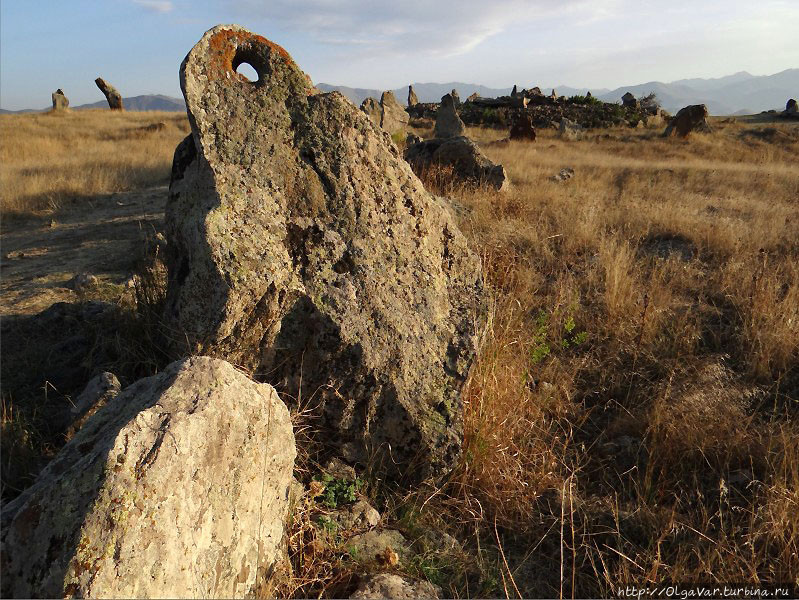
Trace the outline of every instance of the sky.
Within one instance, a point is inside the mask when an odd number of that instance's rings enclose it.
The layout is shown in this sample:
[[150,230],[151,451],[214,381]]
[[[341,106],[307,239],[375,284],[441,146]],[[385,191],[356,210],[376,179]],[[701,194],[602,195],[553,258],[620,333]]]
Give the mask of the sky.
[[656,81],[719,77],[743,71],[762,76],[799,66],[796,33],[799,29],[799,3],[795,0],[671,0],[665,3],[646,0],[45,0],[0,0],[0,108],[12,110],[49,107],[51,92],[61,87],[73,106],[105,99],[93,83],[99,75],[117,87],[124,97],[155,93],[181,97],[177,72],[182,59],[207,29],[221,23],[237,23],[283,46],[315,83],[391,90],[415,82],[468,82],[496,88],[518,86],[610,88]]

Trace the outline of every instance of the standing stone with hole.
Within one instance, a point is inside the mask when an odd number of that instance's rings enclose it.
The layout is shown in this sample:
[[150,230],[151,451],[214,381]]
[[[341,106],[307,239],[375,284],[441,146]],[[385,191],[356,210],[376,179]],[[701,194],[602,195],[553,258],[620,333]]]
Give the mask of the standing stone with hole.
[[[473,361],[487,308],[479,259],[471,251],[444,202],[426,191],[386,134],[340,93],[315,94],[306,76],[281,47],[238,26],[220,26],[208,31],[185,59],[179,71],[192,131],[175,152],[167,215],[169,281],[164,318],[176,352],[214,354],[249,369],[316,414],[332,448],[349,461],[367,463],[397,479],[416,480],[447,473],[460,453],[463,429],[461,391]],[[260,74],[256,84],[236,74],[235,67],[246,61]]]

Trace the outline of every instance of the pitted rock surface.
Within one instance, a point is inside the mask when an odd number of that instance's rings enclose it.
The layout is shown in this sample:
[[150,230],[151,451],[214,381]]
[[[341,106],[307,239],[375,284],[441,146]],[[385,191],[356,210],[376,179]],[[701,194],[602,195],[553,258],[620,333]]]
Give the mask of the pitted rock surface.
[[95,81],[96,85],[105,96],[111,110],[124,110],[123,103],[121,94],[117,91],[115,87],[98,77]]
[[711,130],[706,120],[708,113],[706,106],[702,104],[699,105],[690,105],[683,108],[674,116],[663,133],[664,138],[674,136],[682,138],[688,137],[694,131],[706,132]]
[[[385,470],[415,480],[447,471],[459,453],[462,440],[462,388],[474,356],[486,307],[479,263],[442,200],[428,193],[385,133],[339,93],[309,95],[310,83],[282,48],[237,26],[220,26],[208,31],[183,62],[180,76],[193,133],[176,149],[167,213],[169,279],[165,318],[179,351],[219,356],[251,369],[284,392],[316,410],[327,440],[351,462],[382,459]],[[234,69],[242,60],[250,63],[261,76],[255,84],[237,76]]]
[[456,112],[455,103],[451,94],[447,94],[442,97],[441,102],[436,115],[436,120],[434,130],[434,137],[441,139],[461,136],[465,135],[465,125]]
[[57,89],[52,95],[52,111],[60,111],[67,110],[69,106],[69,101],[61,89]]
[[283,533],[296,448],[288,410],[270,385],[254,383],[223,360],[197,356],[169,365],[161,374],[135,382],[94,415],[44,470],[33,486],[3,508],[3,567],[2,592],[4,597],[242,597],[251,593],[276,562]]
[[357,589],[350,597],[351,599],[370,600],[388,599],[395,600],[416,600],[421,599],[436,600],[440,597],[441,589],[426,581],[415,581],[403,576],[391,573],[381,573],[375,575],[371,575],[364,578]]

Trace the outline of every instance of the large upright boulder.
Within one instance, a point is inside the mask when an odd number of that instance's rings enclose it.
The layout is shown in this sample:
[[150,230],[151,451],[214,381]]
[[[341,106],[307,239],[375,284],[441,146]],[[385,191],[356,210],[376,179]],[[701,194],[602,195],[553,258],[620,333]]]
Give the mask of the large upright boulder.
[[132,384],[91,417],[44,470],[32,487],[2,509],[2,597],[170,597],[242,597],[254,593],[278,560],[296,451],[289,413],[270,385],[254,383],[226,362],[201,356],[173,363],[160,374]]
[[[470,369],[486,307],[479,259],[471,252],[444,202],[426,191],[391,141],[369,118],[338,93],[311,95],[307,79],[283,48],[240,27],[219,25],[205,34],[181,65],[181,83],[193,132],[176,149],[166,215],[169,280],[164,320],[177,352],[214,354],[251,369],[320,416],[314,424],[326,433],[324,439],[350,461],[368,461],[394,475],[417,479],[446,472],[458,455],[462,441],[462,387]],[[237,77],[234,69],[245,60],[260,74],[256,84]]]
[[67,110],[69,106],[69,102],[67,98],[61,89],[58,89],[51,95],[52,99],[52,111],[56,112],[61,111]]
[[408,94],[407,103],[408,107],[415,106],[419,102],[416,94],[413,88],[413,85],[409,85],[408,90]]
[[381,127],[392,135],[404,133],[409,123],[409,115],[396,99],[392,91],[384,91],[381,97],[380,103],[382,110],[381,123]]
[[111,110],[124,110],[123,101],[120,93],[116,89],[115,87],[98,77],[95,81],[96,85],[105,96]]
[[462,136],[465,134],[465,125],[456,112],[456,106],[451,94],[447,94],[442,97],[440,105],[437,112],[434,130],[434,137],[441,139]]
[[670,121],[663,134],[664,137],[670,137],[674,136],[682,138],[687,138],[693,131],[709,131],[710,129],[706,120],[708,113],[706,106],[703,103],[698,105],[690,105],[680,109],[676,115]]

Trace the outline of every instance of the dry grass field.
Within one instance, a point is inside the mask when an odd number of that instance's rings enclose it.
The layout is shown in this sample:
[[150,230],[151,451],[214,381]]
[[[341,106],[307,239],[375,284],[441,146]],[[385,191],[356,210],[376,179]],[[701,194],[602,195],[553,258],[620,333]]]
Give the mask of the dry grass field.
[[[432,175],[426,183],[459,205],[460,226],[482,259],[491,295],[491,320],[466,390],[466,436],[463,457],[453,474],[439,486],[401,493],[370,479],[365,491],[385,516],[417,543],[421,558],[401,567],[443,586],[445,597],[615,597],[618,587],[673,582],[799,584],[799,168],[799,126],[715,120],[713,132],[681,141],[660,138],[658,132],[624,129],[590,132],[580,141],[565,141],[545,130],[535,143],[496,143],[505,132],[479,129],[469,131],[492,159],[505,165],[515,186],[504,194],[453,186]],[[86,210],[75,199],[164,183],[175,145],[187,128],[184,117],[89,112],[58,116],[1,117],[4,214]],[[335,596],[349,580],[346,551],[315,546],[301,513],[288,541],[295,569],[280,594]],[[26,409],[32,401],[10,386],[3,366],[3,448],[5,457],[51,452],[58,444],[37,434],[45,416]],[[460,541],[464,551],[442,555],[425,544],[422,531],[448,532]],[[3,486],[18,485],[29,476],[3,458]],[[138,127],[155,120],[166,122],[164,131],[140,134]],[[116,372],[138,374],[129,354]],[[575,170],[567,182],[552,179],[563,167]],[[3,342],[3,364],[16,351]],[[27,225],[10,221],[3,232]]]
[[[452,521],[491,534],[494,523],[518,534],[509,543],[530,552],[526,562],[511,568],[503,581],[513,595],[511,575],[522,575],[528,595],[609,596],[621,584],[704,581],[799,582],[799,206],[799,127],[715,122],[713,135],[697,135],[685,142],[662,139],[654,132],[620,130],[592,133],[584,141],[564,142],[545,131],[535,144],[485,145],[489,157],[507,166],[516,189],[508,195],[451,191],[471,211],[461,226],[481,253],[494,296],[493,324],[467,390],[467,449],[460,470],[438,498]],[[574,178],[563,183],[549,180],[564,167],[574,168]]]
[[174,147],[189,131],[188,121],[184,114],[149,112],[121,112],[105,110],[82,110],[65,113],[53,112],[17,115],[4,115],[0,120],[0,186],[2,193],[0,209],[5,217],[61,208],[71,203],[91,198],[99,194],[139,189],[168,181]]

